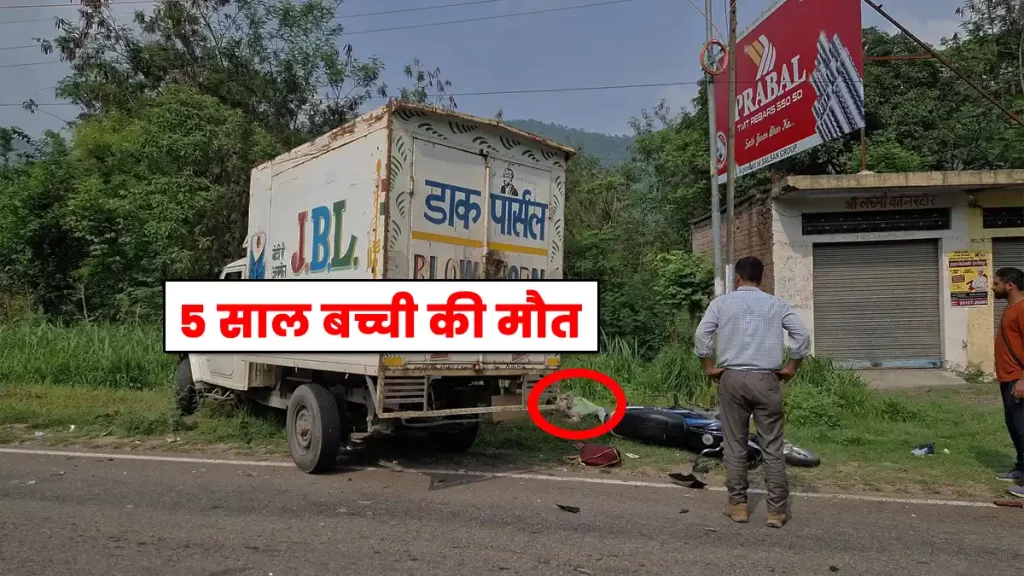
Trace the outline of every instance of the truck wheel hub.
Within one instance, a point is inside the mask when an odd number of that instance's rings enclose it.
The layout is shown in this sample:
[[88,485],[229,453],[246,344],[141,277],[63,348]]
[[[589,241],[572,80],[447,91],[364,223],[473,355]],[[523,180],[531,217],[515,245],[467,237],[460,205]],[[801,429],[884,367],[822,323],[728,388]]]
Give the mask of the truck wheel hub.
[[295,437],[300,447],[305,450],[309,449],[312,439],[312,416],[307,408],[303,407],[297,411],[294,425]]

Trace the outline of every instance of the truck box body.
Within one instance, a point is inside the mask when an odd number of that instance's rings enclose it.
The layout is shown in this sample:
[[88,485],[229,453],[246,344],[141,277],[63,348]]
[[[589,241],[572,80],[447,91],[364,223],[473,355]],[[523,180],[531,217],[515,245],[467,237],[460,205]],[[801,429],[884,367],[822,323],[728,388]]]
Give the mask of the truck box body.
[[[251,177],[248,252],[248,279],[560,279],[563,273],[565,168],[573,150],[493,121],[420,105],[392,103],[255,168]],[[396,382],[415,377],[452,375],[516,377],[540,374],[558,368],[558,356],[541,354],[334,354],[244,355],[240,360],[256,363],[362,374]]]

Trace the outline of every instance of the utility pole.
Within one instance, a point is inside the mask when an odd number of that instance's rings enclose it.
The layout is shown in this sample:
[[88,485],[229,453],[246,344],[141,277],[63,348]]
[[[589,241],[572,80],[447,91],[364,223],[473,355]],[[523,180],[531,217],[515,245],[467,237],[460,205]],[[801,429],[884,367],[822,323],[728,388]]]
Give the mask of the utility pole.
[[[714,281],[714,297],[722,296],[725,288],[723,274],[720,199],[719,195],[716,113],[715,90],[715,80],[711,74],[706,73],[707,108],[709,117],[710,192],[711,196],[711,224],[713,241]],[[712,0],[705,0],[707,32],[707,42],[706,46],[710,47],[714,39],[713,32]]]
[[727,210],[726,227],[727,231],[726,254],[727,261],[726,276],[726,291],[731,292],[733,288],[733,278],[732,269],[736,261],[735,246],[735,216],[734,212],[736,168],[735,148],[736,122],[737,111],[736,106],[737,21],[736,0],[730,0],[729,15],[728,67],[729,83],[728,113],[727,118],[728,125],[727,164],[727,187],[726,196]]

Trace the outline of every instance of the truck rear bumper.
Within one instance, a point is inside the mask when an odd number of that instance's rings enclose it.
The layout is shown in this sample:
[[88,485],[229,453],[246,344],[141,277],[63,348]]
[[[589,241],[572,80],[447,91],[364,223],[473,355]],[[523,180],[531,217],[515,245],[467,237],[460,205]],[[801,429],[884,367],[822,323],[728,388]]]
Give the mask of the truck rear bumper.
[[[515,406],[500,406],[457,408],[436,410],[416,411],[387,412],[378,414],[378,418],[383,419],[395,419],[443,417],[465,415],[479,415],[503,412],[525,412],[526,408],[517,405]],[[557,407],[551,405],[544,405],[540,406],[540,411],[549,411]]]

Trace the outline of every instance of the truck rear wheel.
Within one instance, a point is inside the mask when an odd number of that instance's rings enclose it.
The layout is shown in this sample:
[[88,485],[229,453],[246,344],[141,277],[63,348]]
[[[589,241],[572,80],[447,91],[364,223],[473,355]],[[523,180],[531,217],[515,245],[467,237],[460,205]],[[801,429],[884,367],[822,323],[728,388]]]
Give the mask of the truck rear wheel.
[[429,434],[428,439],[431,447],[438,452],[453,454],[462,453],[469,451],[478,436],[480,425],[478,423],[460,430],[447,432],[433,432]]
[[340,410],[333,394],[326,388],[317,384],[306,384],[297,388],[290,398],[287,410],[287,427],[286,434],[291,457],[299,469],[306,473],[314,474],[328,472],[335,466],[342,440],[342,426]]

